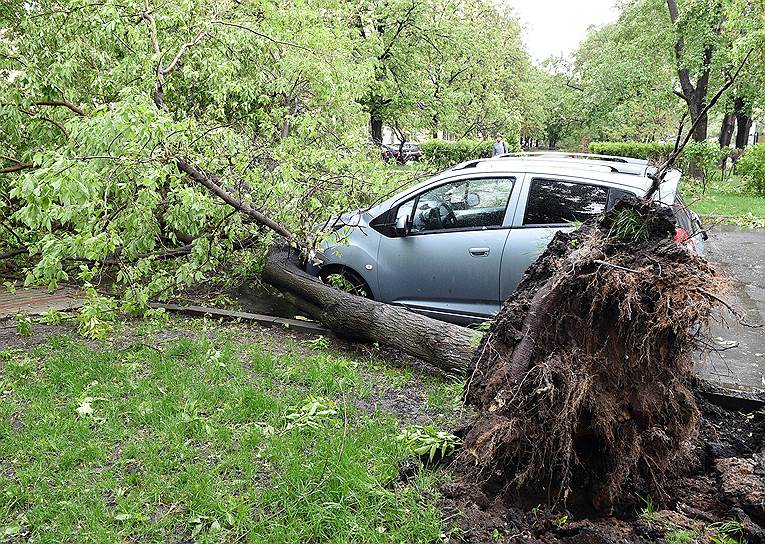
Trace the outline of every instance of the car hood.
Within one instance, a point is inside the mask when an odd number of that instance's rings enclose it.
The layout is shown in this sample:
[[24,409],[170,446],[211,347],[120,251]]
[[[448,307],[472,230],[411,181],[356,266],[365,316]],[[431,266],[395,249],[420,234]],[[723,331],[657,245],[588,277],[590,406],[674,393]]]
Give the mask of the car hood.
[[335,216],[322,223],[314,225],[314,231],[327,231],[331,229],[337,232],[344,228],[367,227],[369,223],[375,216],[370,214],[368,210],[361,210],[359,209],[344,213],[339,216]]

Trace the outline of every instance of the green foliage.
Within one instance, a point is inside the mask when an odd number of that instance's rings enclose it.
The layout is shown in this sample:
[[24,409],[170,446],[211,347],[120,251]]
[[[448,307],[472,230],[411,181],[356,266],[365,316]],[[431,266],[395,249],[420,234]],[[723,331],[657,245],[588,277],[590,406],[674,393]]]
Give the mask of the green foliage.
[[685,529],[677,529],[666,533],[665,538],[668,544],[691,544],[697,542],[710,542],[714,544],[740,544],[743,533],[743,526],[738,520],[730,519],[721,522],[711,523],[704,526],[702,530],[698,531],[694,531]]
[[286,416],[287,423],[285,427],[285,432],[294,429],[318,429],[328,423],[335,421],[335,417],[338,413],[337,408],[334,402],[324,397],[316,397],[310,396],[305,399],[297,406],[289,409]]
[[117,304],[115,300],[109,297],[99,295],[91,285],[86,290],[86,302],[79,310],[76,319],[78,326],[78,333],[86,338],[95,339],[105,339],[112,330],[112,323],[116,318],[116,310]]
[[640,517],[649,522],[655,521],[656,514],[657,510],[656,506],[651,496],[643,498],[644,505],[640,513]]
[[326,350],[330,347],[329,342],[325,336],[320,335],[316,338],[311,340],[306,340],[304,343],[312,348],[316,350],[322,350],[320,351]]
[[[744,111],[751,114],[763,106],[763,85],[765,81],[765,27],[762,23],[765,7],[762,3],[742,0],[686,0],[677,2],[679,14],[676,24],[672,24],[666,0],[632,0],[619,3],[620,15],[613,23],[592,27],[574,55],[573,63],[554,58],[548,64],[548,70],[552,75],[546,88],[556,90],[547,100],[546,110],[556,110],[549,134],[563,134],[571,145],[578,145],[581,137],[587,140],[640,141],[668,140],[676,136],[681,116],[688,110],[688,103],[675,92],[690,94],[696,99],[701,91],[708,100],[751,50],[750,58],[734,85],[711,112],[709,120],[731,111],[736,98],[743,100]],[[707,132],[712,136],[716,127],[710,125]],[[685,81],[681,84],[681,71]],[[691,120],[686,120],[686,130]]]
[[24,314],[18,314],[15,316],[16,326],[16,330],[18,334],[26,338],[31,336],[32,330],[32,319],[28,316]]
[[40,315],[40,322],[49,325],[60,325],[66,321],[70,317],[65,313],[54,309],[50,309]]
[[[494,142],[490,140],[474,140],[464,139],[452,142],[434,139],[423,143],[421,147],[423,154],[423,159],[437,169],[445,169],[466,161],[482,158],[491,157]],[[509,151],[516,151],[512,144],[508,143]]]
[[702,142],[698,142],[691,140],[684,148],[676,167],[682,169],[686,174],[690,174],[696,170],[700,172],[704,181],[708,182],[716,175],[720,174],[719,165],[723,157],[723,151],[717,143],[706,141]]
[[760,196],[765,196],[765,144],[756,144],[746,150],[737,164],[737,172],[743,176],[746,181],[747,188],[754,193]]
[[[520,28],[511,12],[487,0],[411,2],[374,0],[358,5],[346,2],[243,2],[218,0],[198,5],[180,1],[85,4],[77,0],[2,4],[0,47],[0,138],[2,179],[0,186],[0,214],[9,221],[8,229],[0,229],[0,253],[26,245],[30,254],[23,262],[26,283],[55,287],[63,281],[96,283],[113,276],[112,290],[120,294],[120,311],[143,316],[149,300],[164,299],[191,286],[219,277],[223,271],[248,276],[257,270],[274,237],[240,215],[178,168],[178,158],[210,174],[228,191],[290,230],[306,249],[321,240],[314,227],[341,212],[367,206],[412,180],[406,173],[392,172],[379,162],[379,151],[366,144],[371,115],[403,133],[421,129],[469,134],[504,131],[511,140],[517,136],[522,116],[535,102],[529,79],[530,62],[521,45]],[[233,256],[240,244],[248,248],[246,256]],[[161,91],[164,107],[155,105],[155,91]],[[501,43],[504,55],[494,54]]]
[[667,158],[674,148],[674,144],[670,143],[661,144],[659,143],[647,143],[630,141],[624,142],[591,142],[589,146],[589,151],[597,154],[628,157],[649,160],[655,162],[659,162]]
[[521,43],[521,29],[512,11],[487,0],[412,2],[408,0],[371,0],[350,5],[355,30],[363,39],[357,44],[358,58],[368,61],[373,73],[361,101],[371,118],[385,123],[401,134],[418,129],[434,134],[441,130],[467,135],[505,132],[508,136],[517,134],[525,116],[533,109],[537,90],[531,83],[531,63]]
[[445,458],[453,453],[455,448],[461,444],[461,440],[451,433],[444,431],[439,431],[430,425],[426,426],[415,425],[405,429],[398,435],[397,439],[405,443],[409,451],[414,455],[421,457],[427,457],[428,461],[433,461],[437,455],[441,458]]
[[613,216],[612,223],[609,231],[609,235],[623,241],[634,242],[639,242],[647,240],[649,236],[649,230],[647,224],[634,209],[626,208],[617,211]]
[[714,533],[710,536],[710,540],[715,544],[739,544],[743,535],[744,526],[737,520],[733,519],[729,519],[721,522],[712,523],[706,526],[704,531]]
[[665,538],[667,544],[692,544],[697,540],[697,536],[694,532],[687,530],[674,530],[666,533]]
[[[148,18],[144,2],[85,4],[74,0],[2,4],[0,46],[0,148],[4,149],[1,166],[23,164],[23,169],[0,174],[0,215],[8,219],[8,229],[0,229],[0,252],[26,245],[31,255],[25,260],[26,283],[54,286],[63,281],[98,283],[108,269],[115,269],[113,287],[122,300],[122,311],[141,316],[149,299],[161,299],[231,268],[248,275],[273,239],[178,169],[177,157],[215,176],[225,188],[291,230],[306,246],[314,243],[316,223],[346,210],[366,206],[407,179],[379,164],[378,152],[364,145],[368,120],[360,100],[372,78],[371,51],[362,51],[351,5],[335,2],[248,3],[219,0],[198,5],[175,1],[147,5],[154,23]],[[233,258],[235,247],[245,240],[252,256]],[[152,97],[159,82],[164,93],[164,108],[157,107]],[[168,70],[158,83],[157,63]],[[169,260],[167,252],[186,250]],[[51,105],[65,102],[72,108]]]
[[355,289],[352,283],[344,276],[340,273],[335,273],[327,276],[327,283],[336,288],[342,291],[352,293]]

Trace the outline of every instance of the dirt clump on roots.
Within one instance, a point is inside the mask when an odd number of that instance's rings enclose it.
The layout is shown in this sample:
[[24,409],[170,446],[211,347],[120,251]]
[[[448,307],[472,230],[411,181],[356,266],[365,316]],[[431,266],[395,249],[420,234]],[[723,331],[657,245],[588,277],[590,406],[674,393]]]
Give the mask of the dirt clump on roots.
[[590,543],[595,544],[702,543],[752,544],[765,542],[765,410],[742,412],[714,404],[698,388],[694,388],[695,399],[700,412],[699,433],[688,456],[688,463],[667,479],[664,489],[667,498],[660,502],[639,490],[612,512],[596,512],[583,501],[575,488],[566,505],[549,505],[530,485],[522,495],[511,489],[494,489],[471,481],[459,463],[452,463],[458,477],[443,486],[442,510],[459,521],[459,531],[452,541],[463,543]]
[[660,501],[668,497],[667,485],[692,459],[701,416],[693,392],[693,350],[698,332],[709,319],[727,284],[705,260],[674,240],[675,226],[670,209],[636,199],[623,200],[597,222],[588,223],[571,233],[557,233],[540,258],[530,267],[518,289],[505,303],[479,347],[468,373],[466,399],[479,413],[465,436],[459,462],[466,480],[490,495],[536,496],[548,504],[586,503],[597,512],[608,513],[640,494]]

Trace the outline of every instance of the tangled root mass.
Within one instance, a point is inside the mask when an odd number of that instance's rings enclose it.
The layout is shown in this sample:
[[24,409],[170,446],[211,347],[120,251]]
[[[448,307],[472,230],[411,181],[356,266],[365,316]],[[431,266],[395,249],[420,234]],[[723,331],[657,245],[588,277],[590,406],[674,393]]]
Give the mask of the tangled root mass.
[[630,489],[661,498],[664,483],[690,451],[700,416],[691,390],[694,340],[698,329],[707,322],[725,283],[708,263],[673,240],[674,224],[669,210],[634,199],[621,202],[596,224],[586,224],[572,233],[557,233],[545,252],[527,272],[518,290],[504,305],[476,353],[467,377],[466,399],[479,413],[466,436],[462,457],[472,478],[493,489],[515,490],[532,489],[553,499],[566,499],[572,490],[587,493],[594,507],[604,510],[614,507]]

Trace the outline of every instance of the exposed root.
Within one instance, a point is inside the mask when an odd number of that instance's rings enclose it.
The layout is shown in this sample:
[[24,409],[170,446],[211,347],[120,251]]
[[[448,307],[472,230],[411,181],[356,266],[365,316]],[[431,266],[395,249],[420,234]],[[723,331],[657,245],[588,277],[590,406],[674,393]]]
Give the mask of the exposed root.
[[467,401],[478,409],[479,415],[466,437],[462,460],[470,463],[469,475],[493,488],[529,489],[565,500],[572,489],[589,490],[594,507],[605,511],[617,503],[628,489],[636,488],[661,498],[664,482],[691,450],[691,442],[697,431],[699,414],[691,389],[694,340],[700,326],[706,323],[726,283],[704,259],[693,255],[673,240],[674,226],[667,211],[634,199],[620,204],[597,225],[588,224],[570,234],[559,233],[529,271],[515,294],[505,304],[479,349],[468,373]]

